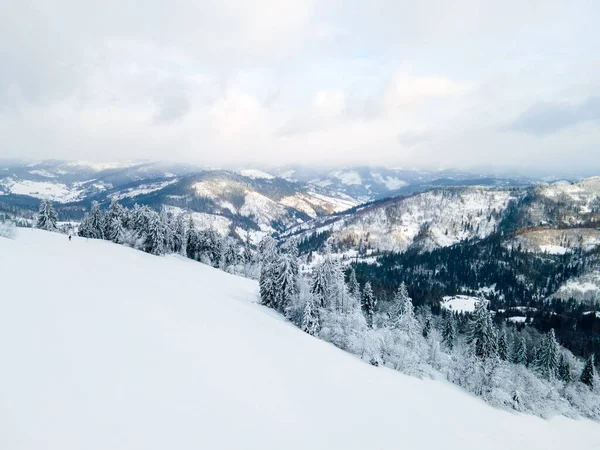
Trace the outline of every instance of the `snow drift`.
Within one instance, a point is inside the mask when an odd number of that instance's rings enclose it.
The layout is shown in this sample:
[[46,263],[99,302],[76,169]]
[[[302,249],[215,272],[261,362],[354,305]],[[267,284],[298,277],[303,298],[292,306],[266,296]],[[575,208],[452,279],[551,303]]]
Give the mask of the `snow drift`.
[[571,447],[592,448],[600,439],[600,424],[559,417],[549,420],[497,410],[446,382],[415,379],[384,368],[375,368],[297,329],[257,303],[257,284],[180,257],[156,257],[104,241],[77,239],[70,243],[64,235],[34,230],[19,230],[16,240],[0,238],[0,447],[4,450],[29,449],[85,450],[128,449],[396,449],[401,448],[444,449],[549,449]]

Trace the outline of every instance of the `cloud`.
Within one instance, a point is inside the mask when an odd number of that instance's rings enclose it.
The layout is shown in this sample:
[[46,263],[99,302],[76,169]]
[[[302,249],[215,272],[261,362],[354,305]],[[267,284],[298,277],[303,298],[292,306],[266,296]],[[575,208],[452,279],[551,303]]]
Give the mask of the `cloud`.
[[600,97],[595,96],[589,98],[583,102],[577,104],[562,102],[547,102],[537,103],[528,109],[511,125],[510,129],[529,134],[541,136],[552,134],[564,129],[584,122],[593,121],[600,121]]
[[308,163],[322,162],[465,167],[473,164],[508,165],[519,158],[531,166],[560,167],[577,164],[600,168],[600,163],[593,153],[600,143],[597,127],[600,70],[596,57],[600,31],[594,20],[600,13],[600,3],[578,0],[568,3],[551,0],[489,2],[477,0],[439,1],[376,0],[372,2],[327,0],[257,0],[250,6],[244,0],[147,0],[142,9],[136,0],[79,0],[33,0],[26,2],[0,0],[0,133],[3,139],[3,156],[37,158],[53,157],[106,160],[121,158],[177,159],[214,165]]

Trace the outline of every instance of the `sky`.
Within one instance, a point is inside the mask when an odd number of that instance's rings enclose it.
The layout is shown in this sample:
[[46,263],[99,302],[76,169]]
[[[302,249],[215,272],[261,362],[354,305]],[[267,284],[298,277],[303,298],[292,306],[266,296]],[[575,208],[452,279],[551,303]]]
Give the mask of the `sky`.
[[600,7],[597,0],[459,0],[453,1],[355,0],[179,0],[163,1],[103,0],[0,0],[0,156],[33,159],[55,158],[106,161],[129,159],[155,159],[217,165],[366,164],[394,167],[523,170],[600,173]]

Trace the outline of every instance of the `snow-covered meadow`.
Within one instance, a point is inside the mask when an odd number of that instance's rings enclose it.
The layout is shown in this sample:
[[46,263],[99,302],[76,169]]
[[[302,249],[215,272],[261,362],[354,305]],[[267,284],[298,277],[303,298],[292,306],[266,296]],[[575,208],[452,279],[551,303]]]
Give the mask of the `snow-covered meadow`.
[[395,449],[399,448],[494,449],[532,449],[593,448],[600,440],[599,423],[557,417],[550,420],[495,409],[447,382],[416,379],[382,367],[375,367],[304,333],[257,303],[257,284],[178,256],[157,257],[105,241],[76,238],[70,243],[64,235],[20,228],[15,240],[0,238],[0,356],[0,448],[5,449],[198,449]]

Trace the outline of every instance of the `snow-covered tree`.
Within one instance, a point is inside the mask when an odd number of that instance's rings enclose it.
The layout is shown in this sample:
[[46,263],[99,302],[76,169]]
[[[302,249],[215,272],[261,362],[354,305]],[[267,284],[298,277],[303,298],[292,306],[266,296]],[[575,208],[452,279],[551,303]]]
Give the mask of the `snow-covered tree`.
[[289,249],[286,253],[281,254],[278,263],[276,284],[277,288],[277,292],[275,308],[284,313],[285,311],[292,301],[293,297],[298,294],[298,279],[299,267],[297,253],[297,248],[295,247]]
[[554,329],[551,329],[544,337],[540,347],[536,364],[541,375],[547,379],[555,378],[558,373],[559,357],[559,345],[556,339]]
[[354,268],[351,268],[349,273],[348,280],[348,286],[349,294],[360,302],[361,298],[360,286],[358,282],[356,277],[356,273]]
[[175,219],[173,226],[173,250],[174,252],[184,256],[187,255],[188,226],[186,224],[185,214],[179,214]]
[[570,383],[573,379],[571,364],[568,357],[564,353],[560,353],[558,367],[558,376],[562,381],[566,383]]
[[113,200],[104,218],[104,237],[109,240],[116,243],[123,243],[125,236],[125,229],[124,225],[125,217],[125,209],[115,200]]
[[315,299],[313,295],[309,293],[306,300],[304,309],[300,328],[305,332],[309,334],[314,336],[318,336],[321,330],[319,312],[319,306]]
[[455,332],[455,321],[452,313],[447,313],[444,319],[443,326],[442,334],[442,338],[443,342],[450,351],[452,351],[454,347],[456,330]]
[[36,228],[41,229],[48,231],[56,231],[57,227],[57,215],[51,202],[44,198],[41,202],[37,217]]
[[580,377],[580,381],[586,385],[593,389],[595,385],[595,378],[594,359],[594,355],[591,355],[587,360],[584,367]]
[[513,363],[518,364],[527,365],[528,359],[527,354],[528,356],[526,341],[524,337],[519,338],[515,339],[512,361]]
[[509,357],[509,354],[508,341],[506,333],[506,329],[504,329],[500,332],[498,340],[498,354],[499,358],[503,361],[508,361]]
[[497,340],[495,328],[492,321],[491,314],[487,308],[487,301],[481,300],[476,307],[469,325],[469,330],[468,341],[473,347],[474,352],[476,356],[483,359],[497,356]]
[[259,280],[259,288],[261,303],[263,305],[272,308],[276,308],[279,290],[277,285],[278,269],[277,261],[264,260],[261,266]]
[[402,282],[395,296],[390,309],[390,323],[393,328],[404,331],[412,340],[417,333],[418,327],[418,322],[415,316],[414,307],[405,284]]
[[375,313],[375,309],[377,304],[377,300],[374,295],[372,289],[370,282],[366,282],[363,291],[363,304],[367,322],[368,325],[371,329],[373,326],[373,321]]

